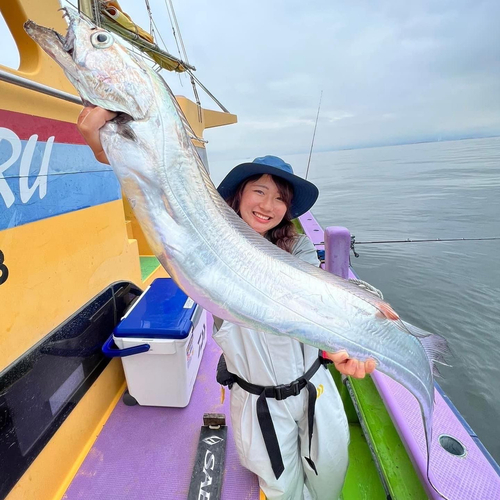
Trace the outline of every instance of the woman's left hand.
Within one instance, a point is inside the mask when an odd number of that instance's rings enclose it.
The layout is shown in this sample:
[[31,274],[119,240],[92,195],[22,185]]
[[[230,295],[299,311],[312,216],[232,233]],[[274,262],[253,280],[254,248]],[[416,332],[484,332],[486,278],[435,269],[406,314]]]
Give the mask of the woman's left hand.
[[344,350],[333,353],[324,352],[323,354],[326,358],[331,360],[334,364],[336,368],[341,374],[360,379],[364,378],[367,374],[371,374],[376,368],[376,361],[371,358],[367,359],[365,362],[349,357],[348,353]]

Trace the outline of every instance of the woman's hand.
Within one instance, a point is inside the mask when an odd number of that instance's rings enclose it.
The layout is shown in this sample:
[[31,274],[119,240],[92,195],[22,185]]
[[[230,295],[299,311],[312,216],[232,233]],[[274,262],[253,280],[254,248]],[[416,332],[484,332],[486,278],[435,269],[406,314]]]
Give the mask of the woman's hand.
[[348,353],[344,350],[333,353],[323,352],[324,357],[331,360],[334,364],[336,368],[341,374],[360,379],[364,378],[367,374],[371,374],[376,368],[376,361],[370,358],[364,362],[349,357]]
[[112,112],[98,107],[85,107],[80,114],[77,121],[77,127],[80,133],[91,148],[96,158],[99,162],[109,164],[107,157],[102,147],[100,139],[99,130],[105,125],[107,121],[111,120],[117,116],[117,113]]

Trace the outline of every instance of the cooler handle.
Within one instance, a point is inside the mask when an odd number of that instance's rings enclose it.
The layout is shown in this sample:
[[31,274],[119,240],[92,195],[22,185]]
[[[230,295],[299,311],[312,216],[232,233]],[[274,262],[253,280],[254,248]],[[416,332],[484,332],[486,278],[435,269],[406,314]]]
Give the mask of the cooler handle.
[[142,344],[140,345],[122,349],[119,349],[114,342],[112,334],[105,342],[102,347],[102,352],[108,357],[114,358],[115,357],[124,357],[146,352],[150,350],[150,344]]

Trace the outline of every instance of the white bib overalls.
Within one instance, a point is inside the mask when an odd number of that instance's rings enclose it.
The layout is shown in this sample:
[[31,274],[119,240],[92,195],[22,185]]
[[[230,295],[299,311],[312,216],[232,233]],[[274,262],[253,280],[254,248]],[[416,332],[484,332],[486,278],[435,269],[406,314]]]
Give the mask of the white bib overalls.
[[[299,395],[282,400],[267,399],[285,468],[277,480],[274,474],[256,414],[256,403],[258,396],[247,392],[236,384],[232,386],[230,406],[235,442],[242,465],[257,474],[261,488],[269,500],[303,500],[304,483],[314,500],[335,500],[339,498],[347,468],[349,436],[348,425],[341,399],[328,369],[322,365],[311,379],[317,393],[311,451],[311,457],[319,474],[314,472],[305,458],[309,456],[308,417],[308,390],[302,390]],[[266,334],[224,322],[218,331],[214,333],[214,339],[223,350],[229,372],[233,373],[253,384],[268,386],[287,384],[304,375],[318,357],[318,349],[301,343],[288,337]],[[319,265],[315,248],[306,235],[300,235],[291,253],[314,265]]]

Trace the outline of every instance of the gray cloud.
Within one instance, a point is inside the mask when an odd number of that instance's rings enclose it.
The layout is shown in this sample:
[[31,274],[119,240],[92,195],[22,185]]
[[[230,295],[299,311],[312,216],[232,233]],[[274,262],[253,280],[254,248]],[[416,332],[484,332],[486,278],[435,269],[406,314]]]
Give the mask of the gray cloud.
[[[420,0],[404,3],[397,0],[320,1],[308,2],[289,0],[242,2],[215,0],[209,3],[185,1],[176,3],[176,11],[190,61],[197,66],[197,77],[240,119],[237,125],[206,131],[211,162],[219,162],[226,158],[243,158],[272,153],[285,155],[309,150],[320,93],[323,89],[323,100],[314,150],[320,150],[474,135],[500,134],[500,2],[496,0]],[[172,54],[176,52],[163,0],[150,0],[155,21]],[[120,4],[146,29],[149,23],[143,3],[123,0]],[[189,81],[184,77],[166,73],[165,78],[176,93],[192,97]],[[215,109],[215,104],[202,94],[202,105]]]

